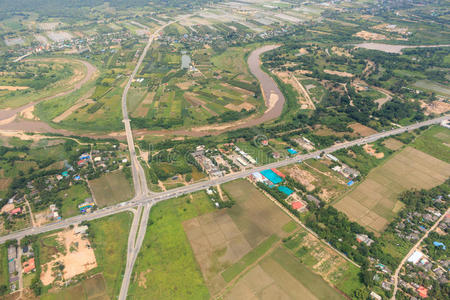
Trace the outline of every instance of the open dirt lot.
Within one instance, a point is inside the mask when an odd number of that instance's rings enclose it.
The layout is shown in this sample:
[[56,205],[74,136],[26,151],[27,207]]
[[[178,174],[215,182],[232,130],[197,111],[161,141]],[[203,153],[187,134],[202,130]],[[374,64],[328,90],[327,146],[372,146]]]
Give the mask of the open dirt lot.
[[382,40],[386,39],[386,36],[382,34],[374,33],[365,31],[361,31],[357,33],[356,32],[355,36],[362,38],[365,40]]
[[399,153],[395,155],[384,164],[370,172],[368,178],[333,206],[339,210],[347,214],[351,220],[356,222],[375,232],[381,232],[394,217],[400,207],[397,197],[401,191],[413,188],[423,188],[428,189],[438,185],[445,181],[450,175],[450,164],[444,162],[409,146]]
[[315,189],[315,185],[313,183],[317,181],[317,180],[314,176],[314,175],[307,171],[302,169],[297,166],[284,170],[288,173],[289,177],[290,176],[295,180],[297,181],[306,187],[307,191],[311,191]]
[[30,88],[26,86],[0,86],[0,90],[6,90],[11,91],[24,90]]
[[353,129],[355,133],[359,134],[359,135],[364,137],[367,136],[377,133],[377,131],[371,128],[366,126],[359,123],[354,123],[347,126]]
[[426,115],[435,114],[441,114],[450,111],[450,103],[439,101],[434,101],[430,103],[428,103],[422,102],[421,105],[422,108],[425,108],[425,113]]
[[377,152],[376,149],[373,148],[372,145],[367,144],[363,146],[363,148],[365,151],[367,153],[372,156],[373,156],[378,159],[380,159],[384,157],[384,153],[380,152]]
[[43,284],[46,285],[51,284],[55,279],[53,267],[58,263],[65,266],[62,272],[62,279],[67,280],[75,276],[86,272],[98,266],[97,264],[94,252],[88,239],[84,238],[82,234],[75,234],[74,229],[70,229],[56,233],[58,242],[63,245],[65,249],[64,253],[58,253],[54,256],[52,261],[49,262],[42,267],[41,279]]
[[237,105],[230,103],[226,105],[225,104],[225,108],[235,111],[239,111],[239,112],[243,110],[243,109],[249,111],[255,108],[251,103],[245,102],[243,104]]
[[324,72],[325,73],[333,75],[335,75],[343,77],[349,77],[349,78],[354,76],[353,74],[346,72],[337,71],[325,69]]

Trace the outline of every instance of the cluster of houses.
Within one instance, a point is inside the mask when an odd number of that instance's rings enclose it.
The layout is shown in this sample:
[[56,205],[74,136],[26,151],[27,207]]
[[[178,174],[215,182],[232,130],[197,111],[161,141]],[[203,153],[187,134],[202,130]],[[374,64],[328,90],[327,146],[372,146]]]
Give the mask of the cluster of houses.
[[226,173],[222,170],[220,170],[219,166],[214,163],[206,154],[208,150],[205,150],[205,146],[201,145],[196,147],[196,151],[192,153],[191,154],[199,165],[202,167],[203,171],[207,173],[209,176],[214,177],[221,177]]
[[[394,230],[395,234],[401,238],[413,242],[417,241],[420,238],[430,225],[437,221],[442,214],[434,207],[428,207],[422,212],[408,212],[405,218],[401,220],[395,225]],[[446,230],[450,224],[450,219],[445,217],[444,222],[439,223],[439,229]]]
[[449,261],[446,262],[446,265],[442,265],[441,263],[435,262],[430,258],[425,255],[422,251],[416,250],[413,254],[408,257],[406,267],[406,275],[402,276],[399,282],[399,286],[405,290],[409,291],[413,290],[422,298],[428,298],[428,291],[432,289],[434,285],[424,286],[415,282],[415,281],[422,282],[425,280],[442,284],[445,284],[449,282],[447,272],[448,274],[448,267]]
[[219,151],[206,150],[204,145],[197,146],[195,151],[191,154],[199,165],[200,165],[205,172],[212,177],[223,177],[231,167],[234,170],[244,169],[253,166],[257,164],[257,161],[252,156],[233,144],[233,143],[223,145],[218,149]]
[[14,49],[9,49],[10,54],[11,52],[20,57],[15,61],[18,61],[32,54],[37,54],[47,52],[65,51],[69,50],[73,53],[82,54],[86,52],[90,52],[92,47],[104,45],[107,46],[121,43],[123,41],[129,40],[132,36],[130,32],[126,31],[119,31],[115,32],[104,33],[81,38],[79,37],[68,37],[71,35],[66,33],[67,38],[63,40],[59,39],[54,41],[44,38],[40,39],[38,45],[27,46]]
[[19,246],[15,244],[10,244],[7,249],[8,268],[10,288],[13,292],[18,288],[19,274],[20,270],[23,274],[27,274],[35,271],[35,262],[33,248],[29,245]]

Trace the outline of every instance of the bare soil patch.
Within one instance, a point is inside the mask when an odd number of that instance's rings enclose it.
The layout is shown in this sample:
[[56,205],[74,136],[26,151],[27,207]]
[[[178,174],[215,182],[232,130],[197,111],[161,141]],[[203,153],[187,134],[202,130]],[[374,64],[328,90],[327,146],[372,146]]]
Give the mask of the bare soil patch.
[[286,170],[286,171],[289,175],[289,176],[300,183],[305,186],[308,191],[311,191],[315,189],[315,185],[313,183],[318,180],[314,177],[314,175],[307,171],[302,169],[297,166],[292,167]]
[[239,112],[243,110],[243,109],[249,111],[255,108],[256,107],[252,104],[247,102],[245,102],[238,105],[237,105],[230,103],[226,105],[225,104],[225,108],[235,111],[239,111]]
[[183,90],[187,90],[188,89],[195,84],[195,81],[187,81],[185,82],[177,83],[176,86]]
[[62,279],[66,281],[75,276],[86,272],[98,266],[97,264],[94,252],[88,239],[81,234],[75,234],[74,229],[70,229],[56,233],[57,239],[65,248],[65,254],[59,253],[55,256],[53,260],[43,266],[42,270],[41,279],[44,285],[47,285],[55,281],[55,276],[53,268],[57,263],[65,266],[62,272]]
[[0,190],[7,190],[12,181],[12,179],[10,178],[0,178]]
[[373,145],[367,144],[363,146],[363,148],[365,151],[367,153],[372,156],[377,157],[375,158],[380,159],[384,157],[384,153],[382,153],[376,152],[376,148],[375,150],[372,146]]
[[25,90],[29,88],[30,87],[24,86],[0,86],[0,90],[6,90],[10,91]]
[[365,40],[383,40],[387,38],[386,36],[382,34],[374,33],[366,31],[361,31],[357,33],[356,32],[355,36],[362,38]]
[[421,107],[424,108],[425,108],[425,113],[426,115],[435,114],[442,114],[447,112],[450,111],[450,103],[445,102],[441,101],[434,101],[430,103],[426,103],[423,101],[421,101]]
[[325,73],[333,75],[335,75],[343,77],[348,77],[350,78],[354,76],[353,74],[346,72],[337,71],[325,69],[324,72]]
[[23,110],[20,112],[20,116],[26,119],[35,120],[39,120],[39,118],[38,117],[34,115],[34,111],[35,105],[28,107]]
[[254,94],[253,92],[239,87],[233,86],[227,83],[221,83],[222,86],[229,88],[239,93],[241,93],[245,95],[246,96],[253,96]]
[[198,96],[198,95],[193,93],[187,92],[184,95],[185,99],[194,106],[200,106],[210,113],[212,115],[217,116],[218,114],[207,107],[204,101],[196,96]]
[[149,92],[142,102],[140,103],[138,107],[133,113],[134,114],[138,117],[144,117],[147,115],[149,108],[150,110],[150,105],[153,101],[155,94],[155,92]]
[[377,131],[371,128],[359,123],[354,123],[347,126],[353,129],[355,133],[359,134],[359,135],[364,137],[367,136],[372,135],[377,133]]
[[338,47],[333,46],[331,49],[333,53],[339,56],[342,56],[349,57],[349,58],[353,57],[346,49]]

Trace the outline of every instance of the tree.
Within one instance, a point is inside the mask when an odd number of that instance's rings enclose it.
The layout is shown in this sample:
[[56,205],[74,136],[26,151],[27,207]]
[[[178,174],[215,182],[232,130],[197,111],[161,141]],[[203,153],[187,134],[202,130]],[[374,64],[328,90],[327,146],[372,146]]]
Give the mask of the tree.
[[369,291],[365,288],[360,288],[356,290],[355,290],[353,294],[352,299],[363,300],[369,299]]

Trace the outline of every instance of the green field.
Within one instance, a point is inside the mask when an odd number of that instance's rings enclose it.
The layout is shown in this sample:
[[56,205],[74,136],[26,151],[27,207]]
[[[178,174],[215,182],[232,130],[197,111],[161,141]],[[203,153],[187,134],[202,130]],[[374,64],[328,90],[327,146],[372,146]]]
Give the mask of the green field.
[[298,226],[296,222],[292,220],[290,221],[284,225],[283,225],[282,229],[287,233],[290,233],[294,231]]
[[98,274],[85,280],[80,283],[61,290],[57,290],[58,292],[53,291],[49,293],[42,295],[39,299],[46,300],[57,300],[61,299],[68,300],[93,299],[103,300],[110,299],[105,292],[105,280],[101,274]]
[[63,190],[58,193],[58,196],[63,199],[61,212],[62,212],[62,217],[67,218],[79,214],[79,210],[78,205],[84,202],[85,199],[91,196],[84,184],[78,184],[70,186],[69,189]]
[[117,297],[119,293],[122,280],[122,275],[125,269],[128,236],[132,218],[130,213],[123,213],[90,222],[89,237],[95,252],[98,268],[94,269],[93,271],[102,273],[106,284],[106,293],[109,299],[113,299]]
[[200,215],[213,211],[212,203],[203,191],[192,195],[192,201],[189,195],[158,203],[151,210],[149,224],[145,238],[134,268],[133,281],[130,286],[129,293],[129,299],[209,299],[209,293],[206,287],[201,273],[183,229],[182,222]]
[[440,126],[433,126],[425,131],[413,142],[412,146],[417,149],[448,163],[450,163],[450,153],[448,145],[450,144],[450,129],[445,128]]
[[122,171],[108,173],[100,177],[89,182],[93,195],[98,207],[102,207],[118,203],[129,200],[133,195],[132,186]]
[[57,235],[53,233],[48,235],[42,236],[42,237],[39,241],[39,260],[41,264],[42,265],[43,265],[51,261],[52,261],[54,255],[58,253],[64,253],[65,249],[64,245],[57,241]]
[[7,252],[7,248],[5,244],[1,244],[3,245],[0,245],[0,286],[4,286],[3,285],[7,287],[9,286],[9,276],[8,267]]
[[[66,58],[54,58],[50,59],[38,59],[22,63],[17,68],[18,72],[9,72],[0,78],[0,86],[28,87],[26,89],[6,92],[5,90],[0,90],[0,108],[13,107],[18,107],[30,102],[40,100],[71,89],[73,86],[75,77],[79,82],[87,73],[87,69],[80,61]],[[25,73],[37,75],[31,77],[22,75]],[[76,74],[81,74],[81,76],[73,76]]]

